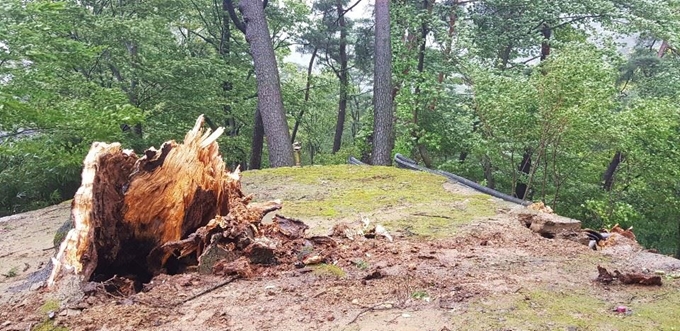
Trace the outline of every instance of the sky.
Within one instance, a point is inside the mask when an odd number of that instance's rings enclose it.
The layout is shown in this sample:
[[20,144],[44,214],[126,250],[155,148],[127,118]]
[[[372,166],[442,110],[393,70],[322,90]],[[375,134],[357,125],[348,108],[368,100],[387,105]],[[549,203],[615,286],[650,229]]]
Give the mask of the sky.
[[[349,6],[353,5],[359,1],[359,3],[346,14],[346,17],[350,19],[355,19],[368,18],[372,16],[371,7],[373,0],[349,0]],[[292,62],[305,67],[308,66],[311,54],[303,54],[296,51],[297,44],[292,46],[290,46],[291,54],[283,59],[286,62]],[[306,3],[311,7],[313,0],[305,0]]]

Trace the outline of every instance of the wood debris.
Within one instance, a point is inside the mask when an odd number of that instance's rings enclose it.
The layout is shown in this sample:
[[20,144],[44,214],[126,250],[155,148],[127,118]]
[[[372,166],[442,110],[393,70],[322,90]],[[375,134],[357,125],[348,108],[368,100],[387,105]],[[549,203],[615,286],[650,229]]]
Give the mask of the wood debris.
[[598,265],[598,274],[597,281],[606,284],[612,284],[616,279],[622,284],[630,285],[633,284],[651,286],[662,286],[661,277],[658,275],[650,275],[639,273],[628,273],[624,274],[617,270],[611,273],[606,269]]

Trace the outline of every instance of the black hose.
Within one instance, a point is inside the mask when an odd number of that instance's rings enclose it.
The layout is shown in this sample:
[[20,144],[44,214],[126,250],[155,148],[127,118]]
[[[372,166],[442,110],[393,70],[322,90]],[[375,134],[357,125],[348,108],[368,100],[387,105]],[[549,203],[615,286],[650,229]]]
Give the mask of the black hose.
[[520,199],[481,185],[475,182],[454,174],[439,170],[434,170],[420,166],[413,160],[409,159],[398,153],[394,157],[395,162],[398,167],[414,170],[424,171],[444,176],[448,179],[481,192],[501,199],[507,201],[526,206],[532,204],[532,202]]
[[359,160],[352,156],[351,155],[348,159],[348,164],[353,165],[367,165],[367,164]]

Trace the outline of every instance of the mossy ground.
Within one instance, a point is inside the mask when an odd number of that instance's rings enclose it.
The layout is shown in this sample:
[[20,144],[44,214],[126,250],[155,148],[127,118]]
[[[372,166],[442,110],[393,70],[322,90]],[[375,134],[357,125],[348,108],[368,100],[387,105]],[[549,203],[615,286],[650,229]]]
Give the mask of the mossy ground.
[[[243,172],[244,192],[256,193],[256,200],[282,199],[285,207],[279,212],[290,217],[298,218],[313,226],[311,232],[320,233],[340,221],[355,221],[364,216],[387,227],[389,231],[398,231],[426,240],[465,235],[469,224],[496,215],[500,205],[492,202],[489,196],[466,192],[452,192],[443,187],[446,180],[440,176],[389,167],[367,167],[339,165],[319,167],[285,168]],[[452,326],[460,329],[493,330],[680,330],[680,280],[671,280],[663,288],[650,288],[621,286],[611,289],[592,283],[590,279],[575,280],[566,284],[538,285],[531,282],[518,293],[497,293],[472,300],[462,311],[454,312],[450,321]],[[561,273],[580,275],[591,266],[611,263],[611,258],[598,254],[584,254],[573,260],[565,260],[560,265]],[[320,276],[344,277],[336,271],[320,265],[314,272]],[[612,311],[617,305],[624,305],[632,309],[631,315],[619,314]]]
[[51,312],[57,313],[60,307],[59,301],[48,299],[44,303],[39,309],[39,313],[46,318],[31,329],[33,331],[68,331],[69,329],[62,326],[55,326],[53,321],[46,316]]
[[[491,297],[483,298],[471,304],[465,312],[452,319],[453,325],[460,327],[474,325],[474,330],[680,330],[678,310],[680,306],[680,293],[676,285],[663,288],[613,288],[612,291],[621,291],[620,295],[612,296],[597,290],[587,291],[583,288],[566,290],[557,290],[540,287],[501,297]],[[631,309],[629,314],[613,312],[619,304]],[[629,292],[633,289],[634,293]]]
[[319,228],[310,231],[326,231],[339,221],[347,221],[360,220],[362,216],[384,225],[390,230],[397,230],[410,234],[428,237],[441,237],[454,233],[457,225],[463,224],[479,217],[487,217],[495,214],[496,206],[489,202],[489,197],[482,194],[469,195],[449,192],[442,186],[447,180],[440,176],[389,167],[373,167],[341,165],[319,167],[315,166],[296,168],[282,168],[243,172],[243,191],[255,193],[257,200],[280,199],[284,200],[284,208],[279,212],[289,217],[298,218]]
[[[68,318],[66,325],[73,329],[97,329],[105,325],[110,329],[185,330],[199,327],[211,330],[229,329],[228,325],[245,330],[312,330],[507,330],[680,330],[680,280],[669,277],[676,272],[668,270],[662,287],[608,286],[593,282],[599,265],[625,272],[626,257],[606,255],[570,241],[544,238],[531,232],[508,213],[499,211],[512,207],[479,193],[449,184],[440,176],[389,167],[339,166],[283,168],[243,172],[244,193],[254,193],[258,201],[282,199],[284,208],[278,213],[301,220],[310,225],[309,234],[326,234],[337,222],[360,221],[362,216],[385,226],[396,239],[390,243],[382,238],[359,243],[340,245],[337,263],[317,266],[307,273],[293,269],[258,280],[236,281],[177,308],[155,308],[142,303],[164,298],[171,302],[178,296],[189,296],[209,286],[212,278],[200,276],[198,284],[186,287],[186,275],[167,276],[162,284],[139,294],[143,300],[128,306],[109,299],[82,311],[78,318]],[[50,257],[52,236],[69,216],[66,203],[63,208],[30,213],[2,225],[8,241],[0,243],[5,252],[16,252],[2,259],[0,271],[5,272],[11,267],[30,263],[33,269],[15,277],[20,279]],[[56,309],[57,303],[35,296],[30,309],[6,304],[0,311],[0,320],[21,316],[32,330],[67,330],[47,318],[47,312]],[[378,269],[384,271],[384,278],[368,280],[363,278]],[[630,316],[611,311],[620,304],[632,309]],[[393,304],[387,310],[366,311],[366,307],[380,306],[388,302]],[[29,321],[24,317],[26,313],[33,315]]]
[[48,314],[50,312],[55,312],[59,310],[60,306],[59,302],[55,300],[49,299],[44,302],[44,303],[40,308],[40,312],[44,314]]
[[59,326],[54,326],[54,324],[52,320],[46,319],[46,320],[40,323],[31,329],[31,331],[69,331],[69,329],[65,327]]
[[319,264],[321,265],[317,265],[314,269],[314,274],[321,276],[329,276],[337,278],[344,278],[346,275],[345,271],[340,267],[336,265],[330,264]]

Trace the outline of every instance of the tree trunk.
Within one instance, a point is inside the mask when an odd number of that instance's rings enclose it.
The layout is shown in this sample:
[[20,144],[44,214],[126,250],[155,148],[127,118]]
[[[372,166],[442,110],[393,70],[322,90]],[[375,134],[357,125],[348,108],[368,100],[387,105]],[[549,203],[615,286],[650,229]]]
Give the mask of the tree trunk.
[[346,49],[347,47],[347,38],[346,23],[344,15],[344,11],[341,0],[337,0],[336,5],[338,16],[338,22],[340,29],[339,51],[340,63],[340,69],[338,76],[340,83],[340,89],[337,121],[332,151],[333,155],[341,149],[342,138],[346,116],[348,88],[348,76],[347,72],[348,62]]
[[304,105],[295,120],[295,122],[291,137],[291,144],[295,142],[296,137],[303,115],[304,117],[305,106],[309,99],[310,95],[311,80],[312,74],[313,65],[317,55],[318,49],[319,48],[315,47],[311,56],[307,71],[306,83],[304,99]]
[[[457,19],[457,15],[456,8],[458,4],[458,0],[453,0],[452,3],[449,15],[448,24],[448,37],[449,39],[446,43],[443,55],[445,63],[450,61],[453,43],[453,38],[455,34],[455,27]],[[445,76],[444,72],[440,71],[437,78],[438,84],[437,91],[441,91]],[[434,111],[437,103],[437,99],[438,98],[434,97],[430,106],[430,110]]]
[[[615,173],[620,163],[625,160],[625,154],[621,151],[616,151],[614,157],[613,157],[603,175],[603,189],[610,192],[613,187]],[[657,57],[661,59],[665,54],[669,47],[668,41],[664,40],[661,45],[657,53]],[[679,247],[679,253],[680,251],[680,245]]]
[[486,185],[488,188],[495,189],[495,179],[493,173],[493,166],[490,159],[487,155],[484,155],[482,160],[482,164],[486,181]]
[[[518,171],[522,173],[527,176],[529,176],[531,170],[532,162],[532,158],[531,160],[532,155],[531,150],[527,148],[524,153],[522,160],[518,166]],[[514,196],[520,199],[524,199],[527,195],[528,185],[520,180],[518,180],[515,187],[515,191]]]
[[290,134],[284,109],[280,86],[280,81],[276,59],[268,28],[262,0],[241,0],[238,7],[244,19],[246,40],[249,44],[254,65],[258,89],[258,106],[262,119],[268,146],[269,158],[271,167],[294,166],[293,148],[290,142]]
[[552,33],[551,30],[550,26],[546,23],[545,22],[542,26],[541,32],[543,37],[543,40],[541,44],[541,53],[540,60],[543,61],[550,55],[551,49],[550,45],[550,41],[549,41]]
[[222,0],[222,29],[220,37],[220,41],[218,49],[219,54],[224,56],[230,54],[231,33],[229,11],[229,4],[226,0]]
[[391,164],[391,156],[394,137],[392,133],[393,131],[393,103],[391,95],[391,82],[392,60],[390,36],[390,23],[389,0],[375,0],[375,24],[374,91],[373,99],[374,107],[374,125],[372,159],[372,165],[387,165]]
[[[421,108],[425,108],[424,102],[420,96],[423,77],[427,38],[427,34],[429,33],[429,29],[427,25],[427,18],[424,17],[421,24],[420,43],[418,53],[418,58],[417,69],[419,76],[417,84],[415,88],[415,95],[417,102],[413,110],[413,120],[414,128],[411,132],[411,136],[414,138],[417,151],[421,159],[426,167],[431,168],[432,166],[432,160],[425,145],[420,142],[420,136],[418,132],[419,118],[419,112]],[[431,14],[433,4],[428,0],[423,0],[423,10],[428,10],[428,14]]]
[[616,170],[621,162],[625,161],[625,156],[621,151],[617,151],[612,159],[609,164],[603,176],[603,189],[606,191],[611,191],[613,187],[614,179]]
[[258,108],[255,113],[254,120],[254,126],[252,139],[251,146],[251,155],[249,165],[249,169],[261,169],[261,163],[263,147],[264,139],[264,129],[262,117],[258,106]]
[[[66,235],[53,262],[54,267],[47,284],[53,285],[66,275],[74,275],[82,282],[111,279],[120,276],[137,283],[133,288],[138,289],[154,275],[164,272],[182,271],[181,258],[195,252],[199,255],[211,238],[196,236],[201,228],[221,229],[222,236],[237,238],[246,233],[252,225],[258,225],[265,213],[280,208],[280,202],[274,201],[257,206],[248,205],[250,199],[241,192],[239,170],[228,173],[215,140],[223,133],[223,127],[211,132],[202,129],[203,119],[201,115],[192,130],[187,133],[182,145],[172,141],[164,143],[159,150],[148,149],[140,159],[134,153],[122,149],[120,144],[93,143],[84,163],[82,183],[73,200],[72,207],[73,228]],[[188,259],[185,263],[194,265],[196,260]]]
[[[550,44],[550,40],[552,32],[550,26],[546,23],[542,24],[541,32],[543,39],[541,45],[541,53],[540,60],[543,61],[547,59],[551,51]],[[518,166],[518,171],[524,175],[529,176],[531,171],[532,155],[531,147],[527,147],[523,155],[521,163]],[[525,199],[530,189],[530,183],[524,183],[521,179],[516,182],[514,196],[520,199]]]
[[677,248],[675,256],[675,258],[680,259],[680,220],[676,220],[676,221],[678,225],[677,241],[676,242]]

